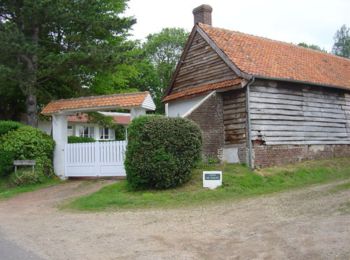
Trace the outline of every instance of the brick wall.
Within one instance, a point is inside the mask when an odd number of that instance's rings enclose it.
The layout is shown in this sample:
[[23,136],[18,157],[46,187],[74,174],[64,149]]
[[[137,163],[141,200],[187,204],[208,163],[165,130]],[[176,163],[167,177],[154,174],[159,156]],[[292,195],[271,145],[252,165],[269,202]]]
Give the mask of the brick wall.
[[255,144],[253,148],[253,159],[255,168],[260,168],[272,166],[299,162],[301,161],[308,160],[327,159],[337,157],[350,157],[350,145],[278,145],[274,146],[262,145],[257,145]]
[[202,151],[204,157],[216,158],[220,159],[222,153],[222,149],[224,145],[224,136],[223,117],[223,113],[222,98],[220,94],[215,94],[210,97],[187,117],[197,123],[200,127],[202,131],[203,145]]

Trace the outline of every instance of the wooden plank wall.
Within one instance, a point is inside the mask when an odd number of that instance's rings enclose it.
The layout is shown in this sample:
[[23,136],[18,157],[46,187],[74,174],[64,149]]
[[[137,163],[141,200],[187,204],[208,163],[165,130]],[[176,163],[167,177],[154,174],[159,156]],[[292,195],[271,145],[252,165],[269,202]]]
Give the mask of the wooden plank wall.
[[297,145],[306,144],[350,144],[350,133],[349,129],[350,109],[350,95],[345,95],[345,91],[314,87],[298,87],[298,85],[279,85],[273,86],[266,84],[257,83],[251,87],[250,100],[250,105],[252,140],[263,140],[267,145],[284,144],[293,144]]
[[224,115],[223,119],[224,121],[225,139],[225,144],[242,144],[246,142],[246,120],[247,116],[246,109],[246,96],[245,89],[240,90],[235,90],[223,93],[223,111]]
[[234,73],[218,55],[207,43],[198,33],[194,37],[194,39],[181,66],[178,74],[175,80],[172,92],[173,93],[179,92],[184,89],[188,89],[195,86],[202,85],[206,83],[211,83],[225,80],[229,79],[233,79],[237,77]]

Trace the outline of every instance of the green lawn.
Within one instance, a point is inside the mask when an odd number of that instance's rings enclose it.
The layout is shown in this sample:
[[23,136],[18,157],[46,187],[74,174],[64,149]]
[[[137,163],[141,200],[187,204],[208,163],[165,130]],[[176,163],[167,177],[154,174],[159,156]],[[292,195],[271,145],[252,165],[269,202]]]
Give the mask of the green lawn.
[[[251,172],[246,166],[229,164],[223,165],[202,165],[193,171],[193,180],[180,188],[161,191],[155,191],[151,190],[143,191],[133,191],[129,189],[126,181],[122,181],[103,188],[99,191],[90,195],[78,198],[62,207],[78,210],[92,211],[146,208],[169,207],[177,207],[202,204],[213,202],[271,193],[318,183],[322,183],[334,180],[350,178],[350,160],[346,158],[338,159],[306,162],[289,166],[268,168],[255,172]],[[202,188],[202,170],[223,170],[223,186],[214,190],[209,190]]]
[[0,178],[0,199],[9,198],[14,196],[20,193],[34,191],[39,189],[42,188],[50,186],[55,185],[61,182],[60,180],[55,178],[53,179],[48,179],[42,183],[38,184],[27,185],[21,186],[16,186],[10,185],[8,179],[4,178]]

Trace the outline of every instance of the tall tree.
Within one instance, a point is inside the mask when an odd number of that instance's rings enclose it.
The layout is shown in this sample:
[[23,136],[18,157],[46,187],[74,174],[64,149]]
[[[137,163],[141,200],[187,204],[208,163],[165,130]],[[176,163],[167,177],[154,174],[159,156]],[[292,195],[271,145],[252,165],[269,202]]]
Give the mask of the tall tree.
[[16,88],[21,91],[25,99],[27,121],[28,125],[37,125],[38,98],[70,96],[77,95],[84,90],[84,86],[89,86],[96,73],[106,70],[120,61],[122,53],[125,47],[124,42],[128,31],[136,21],[129,17],[120,17],[126,7],[127,0],[79,0],[75,1],[69,0],[1,0],[0,5],[0,70],[1,78],[5,80],[1,83],[0,88],[3,90],[7,88]]
[[159,108],[159,112],[163,111],[163,106],[161,100],[164,90],[170,83],[172,75],[175,69],[176,65],[179,60],[183,50],[185,44],[188,37],[188,33],[184,29],[180,28],[164,28],[161,32],[153,34],[148,35],[145,43],[143,47],[147,57],[156,70],[159,80],[160,85],[156,88],[154,88],[153,94],[155,98],[157,104]]
[[350,28],[348,27],[344,24],[336,33],[334,37],[335,42],[333,46],[332,52],[337,55],[340,56],[348,58],[350,58]]

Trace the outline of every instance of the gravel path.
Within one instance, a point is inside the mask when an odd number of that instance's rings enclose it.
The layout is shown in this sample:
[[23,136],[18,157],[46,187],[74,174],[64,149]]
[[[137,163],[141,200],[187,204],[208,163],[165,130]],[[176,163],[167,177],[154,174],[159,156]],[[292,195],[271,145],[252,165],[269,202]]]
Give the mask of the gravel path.
[[89,213],[65,212],[57,209],[57,205],[66,199],[96,190],[107,183],[103,181],[86,183],[79,181],[65,184],[18,196],[12,199],[0,202],[0,230],[10,240],[22,247],[33,252],[44,259],[350,259],[350,189],[332,193],[332,188],[342,182],[334,183],[260,197],[207,206],[177,209],[124,211],[119,212]]

